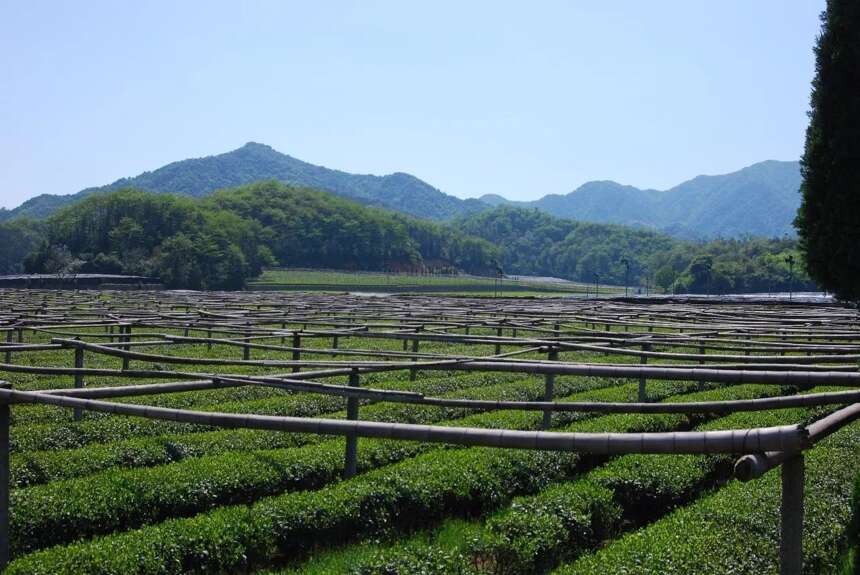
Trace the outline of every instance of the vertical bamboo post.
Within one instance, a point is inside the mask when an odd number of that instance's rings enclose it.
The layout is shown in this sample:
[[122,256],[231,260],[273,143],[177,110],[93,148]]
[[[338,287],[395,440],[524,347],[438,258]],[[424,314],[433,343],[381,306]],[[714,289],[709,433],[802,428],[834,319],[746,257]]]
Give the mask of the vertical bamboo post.
[[251,322],[245,322],[246,331],[245,336],[242,340],[244,342],[243,347],[243,360],[247,361],[250,360],[250,352],[251,352],[249,344],[250,342],[250,338]]
[[[419,340],[416,336],[412,341],[412,352],[417,354],[419,350]],[[410,368],[410,381],[415,381],[417,377],[417,369],[413,367],[414,368]],[[418,360],[417,355],[412,355],[412,362],[417,362]]]
[[[84,366],[84,349],[79,347],[75,347],[74,352],[74,367],[81,370]],[[76,373],[74,376],[74,388],[82,388],[85,386],[82,373]],[[74,421],[80,421],[82,417],[82,412],[81,408],[77,407],[74,410],[74,415],[73,417]],[[80,338],[74,338],[77,340]]]
[[[357,470],[357,446],[358,438],[356,434],[348,434],[346,438],[344,477],[347,479],[354,476]],[[351,421],[357,421],[359,418],[359,400],[355,397],[347,397],[347,419]],[[359,387],[359,375],[357,370],[353,370],[349,377],[348,385],[351,387]]]
[[799,453],[784,462],[781,469],[782,488],[780,514],[780,575],[801,575],[803,571],[803,553],[802,544],[804,509],[804,490],[805,468],[804,455]]
[[[124,329],[125,334],[122,338],[122,342],[129,343],[131,339],[130,335],[132,330],[131,325],[126,325]],[[122,360],[122,370],[128,370],[129,366],[129,358],[125,355]],[[129,346],[123,346],[123,350],[127,351],[130,349]]]
[[17,329],[16,327],[17,337],[17,342],[19,343],[23,343],[24,341],[23,329],[19,327]]
[[[500,342],[495,344],[494,353],[495,355],[499,355],[501,352],[501,346]],[[496,331],[496,336],[500,338],[502,337],[503,333],[503,329],[502,327],[498,327]]]
[[[638,396],[638,402],[643,403],[647,401],[646,377],[642,374],[639,381]],[[647,343],[642,343],[642,351],[646,352],[651,350],[651,345]],[[643,365],[647,364],[647,356],[643,355],[640,358],[640,364]]]
[[[699,356],[705,356],[705,348],[704,343],[700,342],[699,349]],[[704,389],[704,382],[699,380],[698,385],[698,390],[701,391]],[[700,366],[705,364],[704,358],[700,358],[699,362]]]
[[212,344],[211,340],[212,336],[212,330],[210,326],[207,330],[207,350],[211,350],[212,348]]
[[[545,390],[544,401],[548,402],[552,402],[554,398],[554,390],[555,374],[545,374]],[[542,429],[550,429],[552,417],[552,410],[545,410],[543,416]],[[558,361],[558,350],[555,348],[551,348],[548,354],[548,360],[553,361]]]
[[[0,407],[0,570],[5,569],[10,559],[10,443],[9,439],[10,425],[10,408],[8,402],[1,402]],[[0,387],[8,389],[12,386],[6,382],[0,382]]]
[[[301,346],[301,331],[294,331],[292,338],[292,347],[294,348],[292,354],[292,360],[297,362],[301,360],[301,354],[300,350]],[[299,366],[294,366],[292,369],[293,373],[301,371],[300,370]]]
[[[13,332],[14,331],[10,330],[6,332],[6,344],[11,346],[13,339]],[[12,358],[12,353],[10,349],[5,352],[5,364],[11,364]]]
[[[334,335],[332,339],[332,347],[333,351],[338,349],[339,338],[338,340],[338,335]],[[336,357],[338,355],[335,353],[331,353],[332,357]]]

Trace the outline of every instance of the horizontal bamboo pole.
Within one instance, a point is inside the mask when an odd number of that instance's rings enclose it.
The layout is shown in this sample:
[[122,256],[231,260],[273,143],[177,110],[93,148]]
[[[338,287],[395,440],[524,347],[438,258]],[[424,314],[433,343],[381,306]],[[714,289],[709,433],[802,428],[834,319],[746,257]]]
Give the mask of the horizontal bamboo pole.
[[577,452],[599,454],[649,453],[683,453],[687,454],[728,453],[774,450],[799,450],[805,446],[806,432],[797,426],[785,426],[721,431],[650,433],[595,433],[520,431],[391,423],[203,412],[108,402],[0,389],[0,401],[11,403],[36,403],[125,415],[228,428],[243,428],[302,433],[393,439],[475,446]]
[[[768,471],[782,464],[797,453],[787,450],[776,450],[748,454],[738,459],[734,467],[735,476],[742,481],[748,481],[760,477]],[[811,446],[860,418],[860,403],[855,403],[830,414],[819,420],[807,426],[805,430],[808,436],[807,443]]]
[[736,400],[668,403],[577,402],[517,401],[495,400],[478,400],[423,397],[406,399],[407,402],[433,406],[489,410],[507,410],[609,413],[674,413],[678,414],[699,413],[721,413],[748,412],[829,405],[836,405],[860,402],[860,391],[848,391],[846,392],[831,392],[746,400]]

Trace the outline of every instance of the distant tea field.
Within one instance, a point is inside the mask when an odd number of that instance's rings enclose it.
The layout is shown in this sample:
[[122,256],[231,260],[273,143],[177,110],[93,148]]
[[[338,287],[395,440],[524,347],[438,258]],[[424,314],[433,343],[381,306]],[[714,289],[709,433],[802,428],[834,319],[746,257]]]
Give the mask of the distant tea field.
[[[493,290],[492,279],[269,271],[247,292],[0,290],[0,559],[9,574],[347,573],[352,574],[594,574],[853,573],[860,519],[860,422],[860,313],[833,304],[737,303],[707,300],[661,303],[561,297],[446,297],[431,292],[375,297],[326,292],[384,291],[421,286],[459,293]],[[541,293],[578,293],[568,286]],[[523,281],[522,292],[542,291]]]
[[419,274],[309,270],[301,269],[275,269],[265,271],[261,276],[249,283],[249,289],[256,290],[306,291],[324,291],[333,292],[352,291],[390,293],[432,293],[439,295],[534,296],[614,294],[623,293],[623,289],[616,286],[604,286],[560,280],[551,281],[536,279],[497,278],[467,275]]

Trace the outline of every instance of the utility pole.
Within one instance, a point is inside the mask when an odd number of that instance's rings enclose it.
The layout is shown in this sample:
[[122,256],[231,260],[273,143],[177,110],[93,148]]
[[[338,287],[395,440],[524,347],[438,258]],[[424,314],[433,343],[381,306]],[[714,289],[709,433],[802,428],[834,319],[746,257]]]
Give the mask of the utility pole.
[[789,282],[789,298],[791,302],[793,295],[793,267],[795,260],[794,255],[790,254],[785,257],[785,261],[789,264],[790,273]]
[[625,297],[629,296],[628,295],[629,276],[630,266],[630,261],[626,258],[621,258],[621,262],[625,267]]

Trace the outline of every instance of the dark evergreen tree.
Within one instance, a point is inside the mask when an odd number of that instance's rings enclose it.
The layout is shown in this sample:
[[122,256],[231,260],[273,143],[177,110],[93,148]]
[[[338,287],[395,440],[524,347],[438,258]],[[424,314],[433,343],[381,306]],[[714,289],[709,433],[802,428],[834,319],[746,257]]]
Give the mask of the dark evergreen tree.
[[806,136],[805,152],[801,162],[802,184],[802,202],[795,224],[799,232],[809,274],[824,287],[843,299],[860,301],[860,3],[856,0],[828,0],[826,9],[822,16],[822,29],[816,48],[816,69],[811,98],[810,122]]

